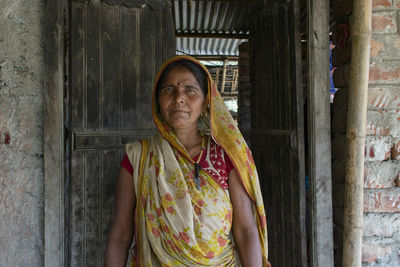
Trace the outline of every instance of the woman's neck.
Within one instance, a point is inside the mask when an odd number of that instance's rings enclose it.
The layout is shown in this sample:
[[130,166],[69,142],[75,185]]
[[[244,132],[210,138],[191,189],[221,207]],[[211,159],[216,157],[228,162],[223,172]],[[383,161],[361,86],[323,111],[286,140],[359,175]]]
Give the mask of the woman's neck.
[[191,153],[193,149],[197,150],[197,146],[201,146],[201,136],[196,126],[192,128],[179,129],[175,129],[175,133],[177,137],[182,144],[188,152],[189,154],[193,154]]

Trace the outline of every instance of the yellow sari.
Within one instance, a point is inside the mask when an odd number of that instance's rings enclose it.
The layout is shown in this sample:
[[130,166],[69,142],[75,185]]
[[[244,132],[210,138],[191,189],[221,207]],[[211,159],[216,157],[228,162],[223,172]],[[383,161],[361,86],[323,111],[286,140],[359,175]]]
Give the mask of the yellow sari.
[[188,154],[173,132],[162,120],[158,111],[156,95],[156,85],[165,68],[174,62],[184,59],[189,60],[200,66],[208,74],[208,89],[207,100],[209,104],[209,117],[210,137],[223,148],[228,155],[240,176],[243,186],[252,200],[255,218],[257,222],[261,248],[262,248],[264,266],[268,266],[267,255],[267,233],[265,213],[257,173],[251,153],[241,134],[226,107],[222,98],[213,83],[210,75],[206,68],[193,58],[186,56],[177,56],[165,63],[157,76],[153,92],[152,109],[154,121],[160,133],[149,140],[131,143],[126,146],[126,152],[134,170],[133,176],[136,196],[135,229],[135,245],[132,251],[133,256],[129,261],[129,266],[240,266],[231,233],[233,211],[229,196],[229,191],[222,188],[206,171],[200,170],[200,189],[196,188],[194,181],[194,161]]

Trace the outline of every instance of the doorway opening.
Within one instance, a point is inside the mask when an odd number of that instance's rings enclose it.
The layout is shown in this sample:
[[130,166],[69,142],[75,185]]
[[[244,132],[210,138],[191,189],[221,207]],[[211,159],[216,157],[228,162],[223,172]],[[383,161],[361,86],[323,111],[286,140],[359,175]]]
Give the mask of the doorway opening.
[[[47,162],[55,162],[54,167],[45,169],[46,184],[45,189],[46,231],[57,235],[46,234],[45,261],[51,266],[91,263],[101,265],[105,239],[112,214],[114,179],[123,154],[122,149],[125,143],[148,136],[154,132],[148,106],[144,103],[150,99],[148,88],[152,88],[155,72],[163,60],[179,52],[198,57],[207,64],[228,103],[238,97],[238,124],[242,115],[247,116],[247,132],[241,130],[250,141],[260,176],[267,212],[271,262],[278,262],[282,266],[306,265],[307,255],[305,234],[304,159],[304,135],[300,45],[298,21],[305,18],[299,7],[299,1],[216,1],[174,0],[169,2],[169,7],[157,5],[149,1],[97,1],[79,1],[55,0],[48,3],[48,14],[53,23],[49,24],[48,40],[54,41],[54,33],[58,37],[53,46],[49,47],[52,57],[48,59],[50,81],[48,86],[49,100],[46,104],[49,109],[48,120],[62,122],[56,126],[48,125],[44,132],[61,151],[46,150],[45,155]],[[65,116],[63,111],[64,103],[64,90],[69,90],[71,96],[69,129],[64,128]],[[175,44],[186,39],[187,46],[204,51],[197,55]],[[67,134],[70,138],[71,159],[65,159],[64,142]],[[70,189],[66,191],[64,162],[71,172]],[[238,26],[242,18],[247,18],[247,28],[227,30],[229,25]],[[241,54],[249,62],[245,67],[247,75],[241,75]],[[66,208],[69,204],[71,218],[63,218]],[[235,47],[235,54],[223,53]],[[247,108],[245,113],[240,112],[241,105]],[[68,236],[65,231],[66,227],[71,230]],[[186,24],[190,26],[177,29]],[[68,53],[64,50],[66,42]],[[62,62],[67,55],[67,62]],[[69,79],[67,84],[64,77]]]

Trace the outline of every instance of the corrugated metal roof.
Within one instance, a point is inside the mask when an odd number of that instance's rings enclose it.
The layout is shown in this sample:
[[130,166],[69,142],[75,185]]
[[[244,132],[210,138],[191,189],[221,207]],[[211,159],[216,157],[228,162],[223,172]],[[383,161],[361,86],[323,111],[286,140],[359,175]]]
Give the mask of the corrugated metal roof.
[[216,38],[193,38],[177,37],[176,42],[176,46],[177,54],[198,55],[204,55],[211,56],[209,55],[232,56],[239,56],[238,47],[242,42],[248,39],[238,39]]
[[172,0],[172,9],[175,27],[177,34],[208,34],[247,35],[249,34],[248,9],[250,1],[209,1],[195,0],[191,1],[185,0]]
[[238,45],[242,42],[246,40],[250,33],[249,29],[248,12],[249,5],[251,1],[211,1],[195,0],[191,1],[185,0],[172,0],[172,10],[177,40],[177,54],[201,55],[214,56],[238,56]]

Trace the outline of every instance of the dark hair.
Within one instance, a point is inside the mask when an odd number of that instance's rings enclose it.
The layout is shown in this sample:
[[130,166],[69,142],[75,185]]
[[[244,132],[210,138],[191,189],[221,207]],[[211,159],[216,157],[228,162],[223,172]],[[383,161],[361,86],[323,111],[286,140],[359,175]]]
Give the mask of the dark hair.
[[200,86],[201,89],[205,97],[207,95],[208,87],[208,82],[207,80],[208,76],[206,73],[200,66],[193,62],[185,59],[181,60],[177,61],[167,66],[164,70],[158,81],[156,88],[156,98],[158,101],[159,92],[161,89],[161,87],[168,75],[170,71],[176,67],[182,66],[183,67],[187,68],[195,77]]

